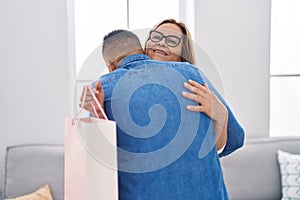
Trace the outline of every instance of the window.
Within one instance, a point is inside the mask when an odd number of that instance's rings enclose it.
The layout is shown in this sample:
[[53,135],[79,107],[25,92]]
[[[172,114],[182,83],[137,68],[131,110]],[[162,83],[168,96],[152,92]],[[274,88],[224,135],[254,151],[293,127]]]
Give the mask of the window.
[[[116,29],[127,29],[127,5],[126,1],[122,0],[99,1],[91,0],[74,0],[75,41],[76,57],[76,69],[78,75],[85,61],[96,48],[101,44],[103,36],[110,31]],[[101,52],[99,52],[99,56],[101,59]],[[85,75],[85,79],[86,77],[89,75]],[[93,76],[90,77],[93,78]]]
[[300,7],[300,0],[272,0],[271,29],[271,48],[270,71],[270,136],[285,136],[300,135],[300,126],[298,125],[300,117],[300,91],[299,93],[300,84],[300,15],[299,11]]
[[118,0],[102,1],[88,0],[74,0],[74,16],[75,38],[76,73],[77,75],[76,86],[74,93],[74,105],[75,113],[78,106],[83,86],[89,84],[97,79],[101,75],[108,72],[106,68],[105,63],[102,57],[101,46],[103,36],[114,29],[128,29],[136,32],[136,33],[140,38],[143,45],[147,35],[145,30],[153,27],[157,23],[166,18],[173,18],[179,21],[179,1],[169,0],[160,1],[162,0]]
[[129,6],[129,12],[128,16],[129,22],[129,29],[133,30],[136,29],[152,28],[152,27],[163,19],[172,18],[179,20],[179,1],[163,0],[165,1],[159,0],[128,0]]

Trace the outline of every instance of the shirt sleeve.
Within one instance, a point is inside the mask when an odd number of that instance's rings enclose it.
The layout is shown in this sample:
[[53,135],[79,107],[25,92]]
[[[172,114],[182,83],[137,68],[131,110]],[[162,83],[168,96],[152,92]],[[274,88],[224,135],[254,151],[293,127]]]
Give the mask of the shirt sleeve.
[[201,76],[203,77],[209,88],[219,99],[225,106],[227,108],[228,112],[228,116],[227,133],[227,142],[222,151],[219,151],[219,157],[227,156],[244,145],[244,137],[245,133],[243,128],[239,122],[238,121],[233,112],[227,103],[213,85],[203,73],[199,70]]

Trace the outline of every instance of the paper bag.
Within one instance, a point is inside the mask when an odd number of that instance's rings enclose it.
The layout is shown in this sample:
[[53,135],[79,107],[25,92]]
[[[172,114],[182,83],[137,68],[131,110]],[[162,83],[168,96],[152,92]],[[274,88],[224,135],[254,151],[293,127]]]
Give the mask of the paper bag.
[[92,118],[94,117],[82,118],[75,117],[73,118],[65,118],[65,196],[65,200],[118,200],[118,186],[117,163],[116,134],[116,125],[114,121],[104,119]]

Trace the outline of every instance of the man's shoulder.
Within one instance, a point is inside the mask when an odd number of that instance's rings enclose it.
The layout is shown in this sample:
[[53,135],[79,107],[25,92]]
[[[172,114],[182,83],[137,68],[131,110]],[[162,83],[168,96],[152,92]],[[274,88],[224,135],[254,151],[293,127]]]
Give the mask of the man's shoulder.
[[100,80],[102,84],[104,84],[113,80],[116,80],[123,76],[126,72],[127,71],[121,68],[119,68],[113,71],[103,75],[99,77],[99,81]]
[[195,66],[187,62],[177,62],[179,61],[175,62],[176,61],[172,62],[167,62],[152,60],[148,60],[144,63],[146,63],[154,65],[163,66],[172,68],[176,70],[180,70],[182,69],[186,71],[194,71],[192,72],[198,71],[198,68]]
[[181,69],[179,68],[186,69],[188,71],[197,71],[198,69],[197,67],[187,62],[169,62],[153,60],[146,60],[141,63],[148,65],[169,67],[176,68]]
[[173,69],[177,71],[183,75],[187,78],[190,79],[197,80],[202,83],[203,80],[204,82],[204,78],[200,70],[195,66],[187,62],[171,62],[170,65]]
[[[167,74],[179,74],[184,77],[185,77],[186,80],[191,79],[196,81],[200,83],[205,83],[204,78],[200,70],[195,66],[187,62],[166,62],[151,60],[146,60],[148,61],[144,62],[142,68],[140,65],[140,69],[143,69],[145,73],[146,71],[150,73],[157,71],[161,71],[161,74],[165,74],[167,76],[164,78],[169,78],[172,76]],[[138,69],[139,67],[135,68]],[[167,72],[165,73],[162,72]]]
[[197,71],[198,69],[197,67],[187,62],[171,62],[172,66],[176,68],[183,68],[190,71]]

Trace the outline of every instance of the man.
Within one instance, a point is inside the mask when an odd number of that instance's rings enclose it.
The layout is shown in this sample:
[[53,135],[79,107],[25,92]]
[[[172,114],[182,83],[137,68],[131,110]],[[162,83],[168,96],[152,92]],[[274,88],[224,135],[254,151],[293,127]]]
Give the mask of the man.
[[118,168],[119,172],[119,198],[128,200],[149,199],[229,199],[227,194],[217,151],[215,147],[215,138],[212,121],[205,114],[190,112],[185,109],[187,105],[196,104],[182,97],[183,83],[191,79],[203,85],[204,80],[195,67],[187,63],[177,62],[164,62],[154,61],[144,54],[138,37],[129,31],[118,30],[110,33],[104,38],[103,47],[103,56],[110,72],[100,78],[104,93],[104,107],[108,118],[117,121]]

